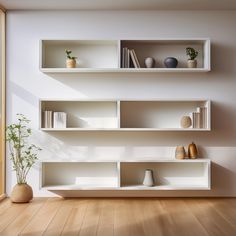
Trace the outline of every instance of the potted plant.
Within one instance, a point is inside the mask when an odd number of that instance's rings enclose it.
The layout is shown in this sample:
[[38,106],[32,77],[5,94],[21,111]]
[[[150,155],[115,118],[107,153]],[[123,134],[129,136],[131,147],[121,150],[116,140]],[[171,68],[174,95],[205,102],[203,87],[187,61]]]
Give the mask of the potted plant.
[[17,184],[15,185],[11,194],[11,202],[22,203],[29,202],[33,197],[33,192],[31,187],[27,183],[27,176],[31,168],[35,163],[37,159],[37,154],[41,149],[33,144],[28,144],[28,139],[31,134],[31,129],[27,127],[27,126],[30,121],[25,116],[21,114],[17,114],[17,118],[18,122],[8,125],[6,129],[6,140],[9,144],[10,158],[13,164],[13,170],[16,172]]
[[77,57],[71,56],[72,51],[70,50],[65,50],[67,58],[66,63],[66,67],[69,68],[75,68],[76,66],[76,61]]
[[196,58],[198,55],[198,53],[194,48],[188,47],[186,49],[186,55],[189,56],[187,64],[188,68],[196,68],[197,66],[197,62]]

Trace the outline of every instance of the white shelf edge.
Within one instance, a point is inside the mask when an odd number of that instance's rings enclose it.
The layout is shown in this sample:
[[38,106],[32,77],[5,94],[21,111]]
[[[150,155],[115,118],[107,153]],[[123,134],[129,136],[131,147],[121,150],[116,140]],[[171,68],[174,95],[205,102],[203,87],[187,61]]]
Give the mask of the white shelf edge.
[[72,163],[101,163],[105,162],[106,163],[152,163],[150,162],[156,163],[161,162],[161,163],[165,162],[170,163],[170,162],[175,163],[209,163],[212,161],[209,159],[200,158],[194,159],[185,159],[181,160],[175,159],[171,158],[173,159],[163,159],[141,160],[39,160],[40,163]]
[[87,190],[92,191],[102,190],[100,191],[109,190],[121,191],[138,190],[154,191],[163,190],[210,190],[210,187],[204,185],[192,186],[187,186],[189,185],[183,186],[185,185],[181,186],[175,185],[177,186],[171,185],[162,185],[158,186],[148,187],[141,185],[116,187],[112,187],[96,186],[98,187],[84,186],[82,187],[78,185],[79,186],[73,185],[62,185],[58,186],[43,186],[42,188],[43,190],[54,191],[82,191]]
[[52,73],[56,74],[65,73],[71,74],[76,73],[174,73],[179,72],[177,73],[187,72],[191,73],[204,72],[209,72],[211,68],[197,68],[193,69],[189,68],[148,68],[150,69],[144,68],[74,68],[70,69],[64,68],[40,68],[41,72],[46,73]]
[[181,128],[165,128],[161,129],[155,128],[66,128],[62,129],[50,128],[42,128],[39,130],[49,132],[60,132],[77,131],[114,131],[118,132],[123,131],[171,131],[187,131],[191,132],[202,131],[211,131],[211,129],[202,129],[204,128],[198,129],[193,129],[189,128],[185,129]]

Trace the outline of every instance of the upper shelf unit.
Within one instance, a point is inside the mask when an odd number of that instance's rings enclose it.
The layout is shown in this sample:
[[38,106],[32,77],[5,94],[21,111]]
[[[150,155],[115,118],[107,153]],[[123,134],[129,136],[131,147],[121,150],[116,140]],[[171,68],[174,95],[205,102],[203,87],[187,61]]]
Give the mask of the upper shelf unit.
[[[211,70],[210,61],[210,39],[158,39],[156,40],[41,40],[40,44],[40,70],[45,73],[121,73],[129,73],[138,72],[142,73],[151,72],[157,72],[161,73],[170,72],[207,72]],[[132,63],[130,62],[130,68],[122,68],[122,58],[123,48],[134,49],[140,64],[140,68],[132,68]],[[198,63],[197,68],[187,68],[186,47],[192,47],[197,50],[199,54],[197,58]],[[76,68],[66,68],[66,59],[65,50],[72,50],[74,56],[78,56]],[[164,61],[168,57],[174,57],[178,60],[178,64],[177,68],[165,68]],[[151,57],[155,59],[156,63],[154,68],[145,68],[144,62],[146,57]]]
[[[40,102],[40,129],[46,131],[211,131],[211,108],[209,100],[194,100],[96,100],[42,100]],[[192,126],[188,128],[182,128],[180,124],[183,116],[190,116],[194,113],[198,113],[199,126]],[[57,125],[58,120],[58,112],[62,112],[62,116],[65,115],[64,125],[60,126]],[[45,113],[50,111],[50,117]],[[203,113],[196,112],[201,109]],[[50,124],[44,122],[50,120]],[[200,116],[200,113],[204,114],[204,116]],[[55,121],[55,112],[56,114],[56,124]],[[191,117],[192,121],[193,124],[193,117]]]

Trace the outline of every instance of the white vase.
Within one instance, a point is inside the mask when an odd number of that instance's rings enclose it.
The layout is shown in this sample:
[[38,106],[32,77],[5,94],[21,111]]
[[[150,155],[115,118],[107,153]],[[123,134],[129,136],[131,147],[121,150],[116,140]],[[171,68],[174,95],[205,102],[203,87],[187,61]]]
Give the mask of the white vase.
[[143,181],[143,185],[150,187],[155,185],[154,184],[153,171],[149,169],[146,169],[145,172],[144,180]]
[[145,64],[146,68],[153,68],[155,65],[155,59],[153,58],[149,57],[145,59]]

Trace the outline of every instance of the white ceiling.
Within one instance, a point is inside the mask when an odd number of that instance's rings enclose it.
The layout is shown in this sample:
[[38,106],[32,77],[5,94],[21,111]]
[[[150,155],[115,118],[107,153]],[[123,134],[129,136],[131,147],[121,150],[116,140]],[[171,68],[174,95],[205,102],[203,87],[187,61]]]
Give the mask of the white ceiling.
[[0,4],[7,9],[12,10],[236,10],[236,0],[0,0]]

